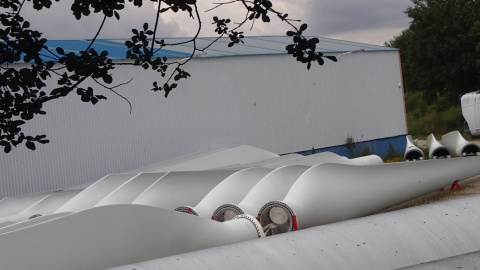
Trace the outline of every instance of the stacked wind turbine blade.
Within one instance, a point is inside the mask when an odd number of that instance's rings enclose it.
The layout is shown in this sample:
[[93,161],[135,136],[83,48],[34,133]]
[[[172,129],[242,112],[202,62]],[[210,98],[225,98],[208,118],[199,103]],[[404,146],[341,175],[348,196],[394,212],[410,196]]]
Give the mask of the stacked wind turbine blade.
[[449,150],[439,142],[438,142],[433,134],[430,134],[427,138],[427,148],[429,152],[429,158],[431,159],[450,158],[451,154]]
[[242,216],[229,222],[221,223],[177,212],[144,205],[121,205],[117,204],[92,208],[82,211],[69,214],[30,226],[0,234],[0,254],[1,268],[10,270],[39,269],[60,270],[67,269],[76,270],[101,269],[203,249],[258,238],[263,236],[261,228],[254,217]]
[[139,195],[132,203],[147,205],[173,210],[180,205],[195,205],[199,203],[202,198],[216,186],[236,171],[232,170],[219,170],[217,171],[191,171],[169,172],[159,179]]
[[480,154],[480,147],[473,143],[466,141],[458,131],[453,131],[443,135],[442,138],[442,142],[445,146],[450,152],[455,157],[476,156]]
[[175,209],[177,211],[184,212],[206,218],[211,218],[212,215],[217,207],[228,202],[238,202],[266,175],[270,173],[273,169],[263,168],[249,168],[238,171],[226,178],[216,186],[195,206],[182,206]]
[[276,169],[261,179],[244,197],[240,202],[228,201],[230,202],[219,206],[214,212],[212,218],[213,219],[221,222],[231,220],[234,216],[242,214],[256,215],[263,204],[271,200],[278,198],[283,198],[293,184],[306,170],[310,168],[309,166],[295,165],[289,165]]
[[406,147],[404,155],[404,160],[407,161],[422,160],[424,159],[424,155],[423,151],[414,144],[412,139],[411,135],[407,135],[406,138]]
[[414,207],[310,228],[293,233],[276,235],[259,240],[252,240],[220,247],[213,248],[117,267],[109,270],[124,270],[139,269],[146,270],[169,269],[344,269],[398,269],[419,264],[425,264],[432,267],[414,267],[411,269],[452,269],[458,266],[473,266],[469,270],[478,266],[478,254],[473,264],[469,264],[464,260],[462,264],[451,264],[447,263],[430,265],[427,262],[443,259],[462,254],[480,251],[480,235],[477,228],[480,223],[480,195],[467,197]]
[[468,159],[450,159],[428,160],[405,163],[393,163],[369,166],[355,166],[339,164],[323,164],[315,166],[304,173],[293,185],[285,197],[280,201],[273,201],[264,205],[259,216],[260,223],[264,227],[271,227],[271,234],[297,230],[363,216],[368,215],[439,189],[452,184],[457,180],[462,180],[480,173],[480,157],[473,157]]

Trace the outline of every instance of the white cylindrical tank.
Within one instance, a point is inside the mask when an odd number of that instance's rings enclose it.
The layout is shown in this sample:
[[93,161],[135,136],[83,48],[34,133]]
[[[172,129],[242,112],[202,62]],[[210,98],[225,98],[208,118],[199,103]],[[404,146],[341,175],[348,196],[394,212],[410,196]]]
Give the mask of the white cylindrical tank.
[[434,134],[430,134],[427,138],[427,148],[429,152],[429,157],[430,159],[449,158],[451,157],[450,151],[444,146],[439,142],[435,138]]
[[202,217],[210,218],[217,207],[228,202],[237,203],[244,198],[247,193],[266,175],[270,173],[273,169],[263,168],[247,168],[234,173],[225,179],[216,186],[195,206],[180,206],[174,210],[195,215]]
[[458,157],[471,156],[475,156],[480,154],[480,147],[473,143],[466,141],[458,131],[452,131],[442,136],[442,143],[449,151],[454,156]]
[[153,206],[173,210],[180,205],[197,205],[203,197],[207,194],[216,186],[236,171],[232,170],[218,170],[216,171],[192,171],[170,172],[166,174],[149,187],[132,202],[134,204],[140,204]]
[[142,205],[121,205],[117,204],[92,208],[60,217],[52,220],[9,232],[0,234],[0,260],[2,269],[16,270],[35,269],[62,270],[66,269],[75,270],[101,269],[203,249],[258,238],[263,236],[261,228],[255,218],[247,216],[242,216],[229,222],[221,223],[173,211]]
[[406,138],[406,148],[404,154],[404,160],[407,161],[421,160],[424,159],[424,154],[422,150],[415,145],[412,139],[412,137],[411,135],[407,135]]
[[355,166],[339,164],[323,164],[315,166],[304,173],[295,183],[282,201],[273,201],[264,205],[260,211],[259,218],[261,225],[272,234],[307,228],[362,216],[368,215],[452,184],[457,180],[462,180],[480,173],[480,156],[466,159],[444,159],[402,163],[393,163],[369,166]]
[[274,170],[258,182],[244,197],[238,204],[232,201],[219,206],[214,212],[211,218],[221,222],[230,220],[235,216],[242,214],[257,215],[258,211],[263,205],[269,201],[284,197],[293,184],[306,170],[310,168],[309,166],[297,165],[288,165]]

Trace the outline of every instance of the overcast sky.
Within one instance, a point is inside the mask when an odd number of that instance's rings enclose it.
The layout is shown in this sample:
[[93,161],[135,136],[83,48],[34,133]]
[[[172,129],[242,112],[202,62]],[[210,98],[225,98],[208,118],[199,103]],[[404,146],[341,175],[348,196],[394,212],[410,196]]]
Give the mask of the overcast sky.
[[[309,26],[305,34],[380,45],[391,39],[409,26],[409,20],[404,13],[407,7],[411,5],[411,0],[272,0],[275,9],[289,14],[289,18],[300,19]],[[70,1],[63,0],[58,3],[54,2],[52,8],[46,11],[36,12],[27,6],[22,12],[23,16],[32,23],[34,27],[44,33],[47,38],[54,39],[85,39],[93,37],[101,22],[102,16],[89,16],[77,22],[70,11]],[[108,20],[101,36],[103,38],[125,38],[130,36],[132,27],[140,28],[146,20],[153,26],[156,7],[154,3],[146,1],[141,9],[129,5],[121,13],[121,21],[119,22],[114,19]],[[213,15],[222,18],[231,18],[235,21],[239,21],[245,14],[237,12],[243,8],[237,4],[222,7],[206,13],[205,10],[212,6],[212,2],[221,2],[218,0],[199,0],[201,18],[203,22],[201,36],[215,36],[211,23]],[[173,13],[169,14],[165,13],[161,19],[161,25],[158,36],[168,37],[191,36],[195,34],[197,23],[187,16],[183,16]],[[246,35],[284,35],[289,28],[286,24],[272,17],[272,22],[266,24],[258,21],[250,31],[250,25],[244,29]],[[26,5],[32,5],[28,1]]]

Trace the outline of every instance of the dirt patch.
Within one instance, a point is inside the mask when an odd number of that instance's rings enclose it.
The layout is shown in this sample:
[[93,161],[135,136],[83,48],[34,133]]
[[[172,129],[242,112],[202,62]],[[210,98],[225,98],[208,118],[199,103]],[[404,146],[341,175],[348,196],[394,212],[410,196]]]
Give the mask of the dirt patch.
[[403,203],[389,208],[380,212],[387,212],[401,209],[411,207],[432,203],[434,202],[448,200],[454,198],[458,198],[467,196],[475,194],[480,194],[480,174],[475,176],[459,182],[458,183],[461,189],[455,186],[448,186],[441,190],[433,192],[409,201]]

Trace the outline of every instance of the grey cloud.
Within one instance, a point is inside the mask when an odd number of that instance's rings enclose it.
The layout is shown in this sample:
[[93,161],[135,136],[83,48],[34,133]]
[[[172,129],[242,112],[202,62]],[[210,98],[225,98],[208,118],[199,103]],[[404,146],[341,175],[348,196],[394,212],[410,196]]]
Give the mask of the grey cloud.
[[[307,34],[326,36],[335,36],[355,41],[364,39],[367,33],[377,37],[375,43],[380,43],[393,37],[396,32],[408,27],[409,21],[404,12],[411,4],[410,0],[304,0],[296,2],[281,1],[285,4],[290,4],[292,17],[301,19],[309,25]],[[102,15],[94,14],[80,21],[75,20],[70,10],[71,1],[54,2],[52,8],[42,12],[32,11],[31,2],[26,2],[27,7],[21,13],[32,23],[32,27],[41,31],[50,39],[80,39],[93,38],[102,20]],[[145,0],[145,5],[141,8],[129,7],[122,11],[120,23],[113,18],[107,20],[100,38],[124,38],[130,36],[132,27],[140,28],[145,20],[153,26],[155,15],[155,8],[151,2]],[[162,19],[157,37],[192,36],[193,32],[190,26],[185,26],[186,20],[180,18],[168,24]],[[287,29],[281,22],[267,26],[256,25],[257,31],[247,31],[246,35],[255,35],[284,34]],[[202,14],[205,28],[201,35],[214,36],[213,27],[210,23],[210,17],[217,14]],[[226,16],[230,16],[235,13],[235,9],[227,12]],[[298,5],[305,3],[303,7]],[[288,13],[290,10],[282,10]],[[388,33],[384,29],[390,29]],[[348,33],[347,38],[344,33]]]
[[[99,14],[93,14],[78,21],[73,15],[70,9],[71,2],[64,1],[54,2],[50,9],[39,11],[35,11],[31,6],[31,2],[26,2],[26,6],[22,10],[22,16],[32,24],[31,28],[42,32],[44,36],[50,39],[84,39],[93,38],[102,22],[103,16]],[[152,6],[151,10],[145,6],[141,8],[130,7],[123,10],[119,13],[122,20],[118,21],[114,18],[108,18],[101,32],[100,38],[125,38],[132,35],[131,28],[141,28],[144,22],[148,22],[153,28],[155,16],[155,10]],[[169,37],[181,35],[179,28],[176,24],[166,24],[161,21],[162,26],[159,31],[159,36]]]
[[411,0],[367,0],[363,1],[353,0],[342,0],[338,1],[328,0],[311,0],[308,5],[308,12],[305,17],[304,21],[308,23],[310,32],[315,34],[324,35],[334,35],[353,31],[372,30],[384,28],[407,28],[409,20],[404,13],[407,7],[411,5]]

